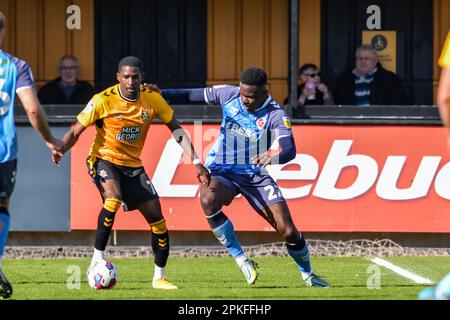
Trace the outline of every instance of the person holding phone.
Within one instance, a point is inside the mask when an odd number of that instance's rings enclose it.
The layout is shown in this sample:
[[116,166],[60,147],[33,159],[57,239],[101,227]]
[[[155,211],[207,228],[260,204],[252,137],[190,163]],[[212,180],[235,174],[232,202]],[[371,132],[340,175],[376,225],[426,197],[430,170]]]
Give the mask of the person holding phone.
[[[327,85],[321,82],[320,73],[320,69],[314,64],[309,63],[301,66],[298,73],[301,83],[297,89],[297,93],[298,101],[297,108],[294,109],[294,117],[299,108],[308,105],[334,105],[334,99],[332,94]],[[286,98],[284,102],[285,106],[288,103],[289,98]]]

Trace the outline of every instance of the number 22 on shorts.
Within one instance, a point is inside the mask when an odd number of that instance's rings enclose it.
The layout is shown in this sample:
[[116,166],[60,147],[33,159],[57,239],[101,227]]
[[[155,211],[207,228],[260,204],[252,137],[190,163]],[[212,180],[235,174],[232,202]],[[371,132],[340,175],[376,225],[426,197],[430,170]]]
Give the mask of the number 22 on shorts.
[[266,191],[268,191],[268,200],[270,201],[275,199],[282,195],[278,194],[278,188],[275,186],[271,185],[268,185],[264,187],[265,192]]

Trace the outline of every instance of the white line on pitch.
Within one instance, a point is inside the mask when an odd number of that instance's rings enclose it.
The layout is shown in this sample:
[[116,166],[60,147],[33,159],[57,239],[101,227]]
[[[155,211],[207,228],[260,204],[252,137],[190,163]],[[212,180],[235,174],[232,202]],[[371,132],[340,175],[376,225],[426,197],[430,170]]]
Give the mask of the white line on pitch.
[[389,262],[383,259],[376,257],[371,259],[370,260],[374,263],[383,266],[400,275],[413,281],[418,284],[431,284],[435,283],[432,280],[416,275]]

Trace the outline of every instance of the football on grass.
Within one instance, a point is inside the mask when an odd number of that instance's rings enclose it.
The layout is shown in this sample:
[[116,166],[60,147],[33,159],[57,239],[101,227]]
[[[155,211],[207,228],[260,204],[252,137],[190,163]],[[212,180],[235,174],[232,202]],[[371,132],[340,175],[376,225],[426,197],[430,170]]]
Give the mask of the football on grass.
[[95,290],[108,289],[112,288],[117,282],[118,275],[116,268],[112,262],[103,260],[96,262],[92,265],[90,267],[87,273],[87,278],[89,286]]

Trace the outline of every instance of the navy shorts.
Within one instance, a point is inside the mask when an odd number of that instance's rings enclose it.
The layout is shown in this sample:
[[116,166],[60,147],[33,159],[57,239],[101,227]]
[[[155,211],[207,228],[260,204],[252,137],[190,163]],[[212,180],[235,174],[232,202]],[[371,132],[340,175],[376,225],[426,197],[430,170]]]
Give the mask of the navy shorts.
[[0,199],[7,199],[11,197],[15,184],[16,178],[17,164],[17,160],[12,160],[0,164]]
[[276,203],[284,202],[285,200],[278,186],[271,176],[258,174],[238,174],[230,172],[217,172],[211,171],[211,178],[223,183],[235,196],[242,194],[254,209],[258,212]]
[[118,181],[120,185],[121,194],[125,212],[137,209],[137,206],[148,201],[159,198],[159,197],[153,185],[145,172],[144,167],[138,167],[136,168],[116,165],[108,161],[92,157],[87,158],[87,165],[90,176],[101,193],[103,189],[101,182],[110,179],[114,179]]

